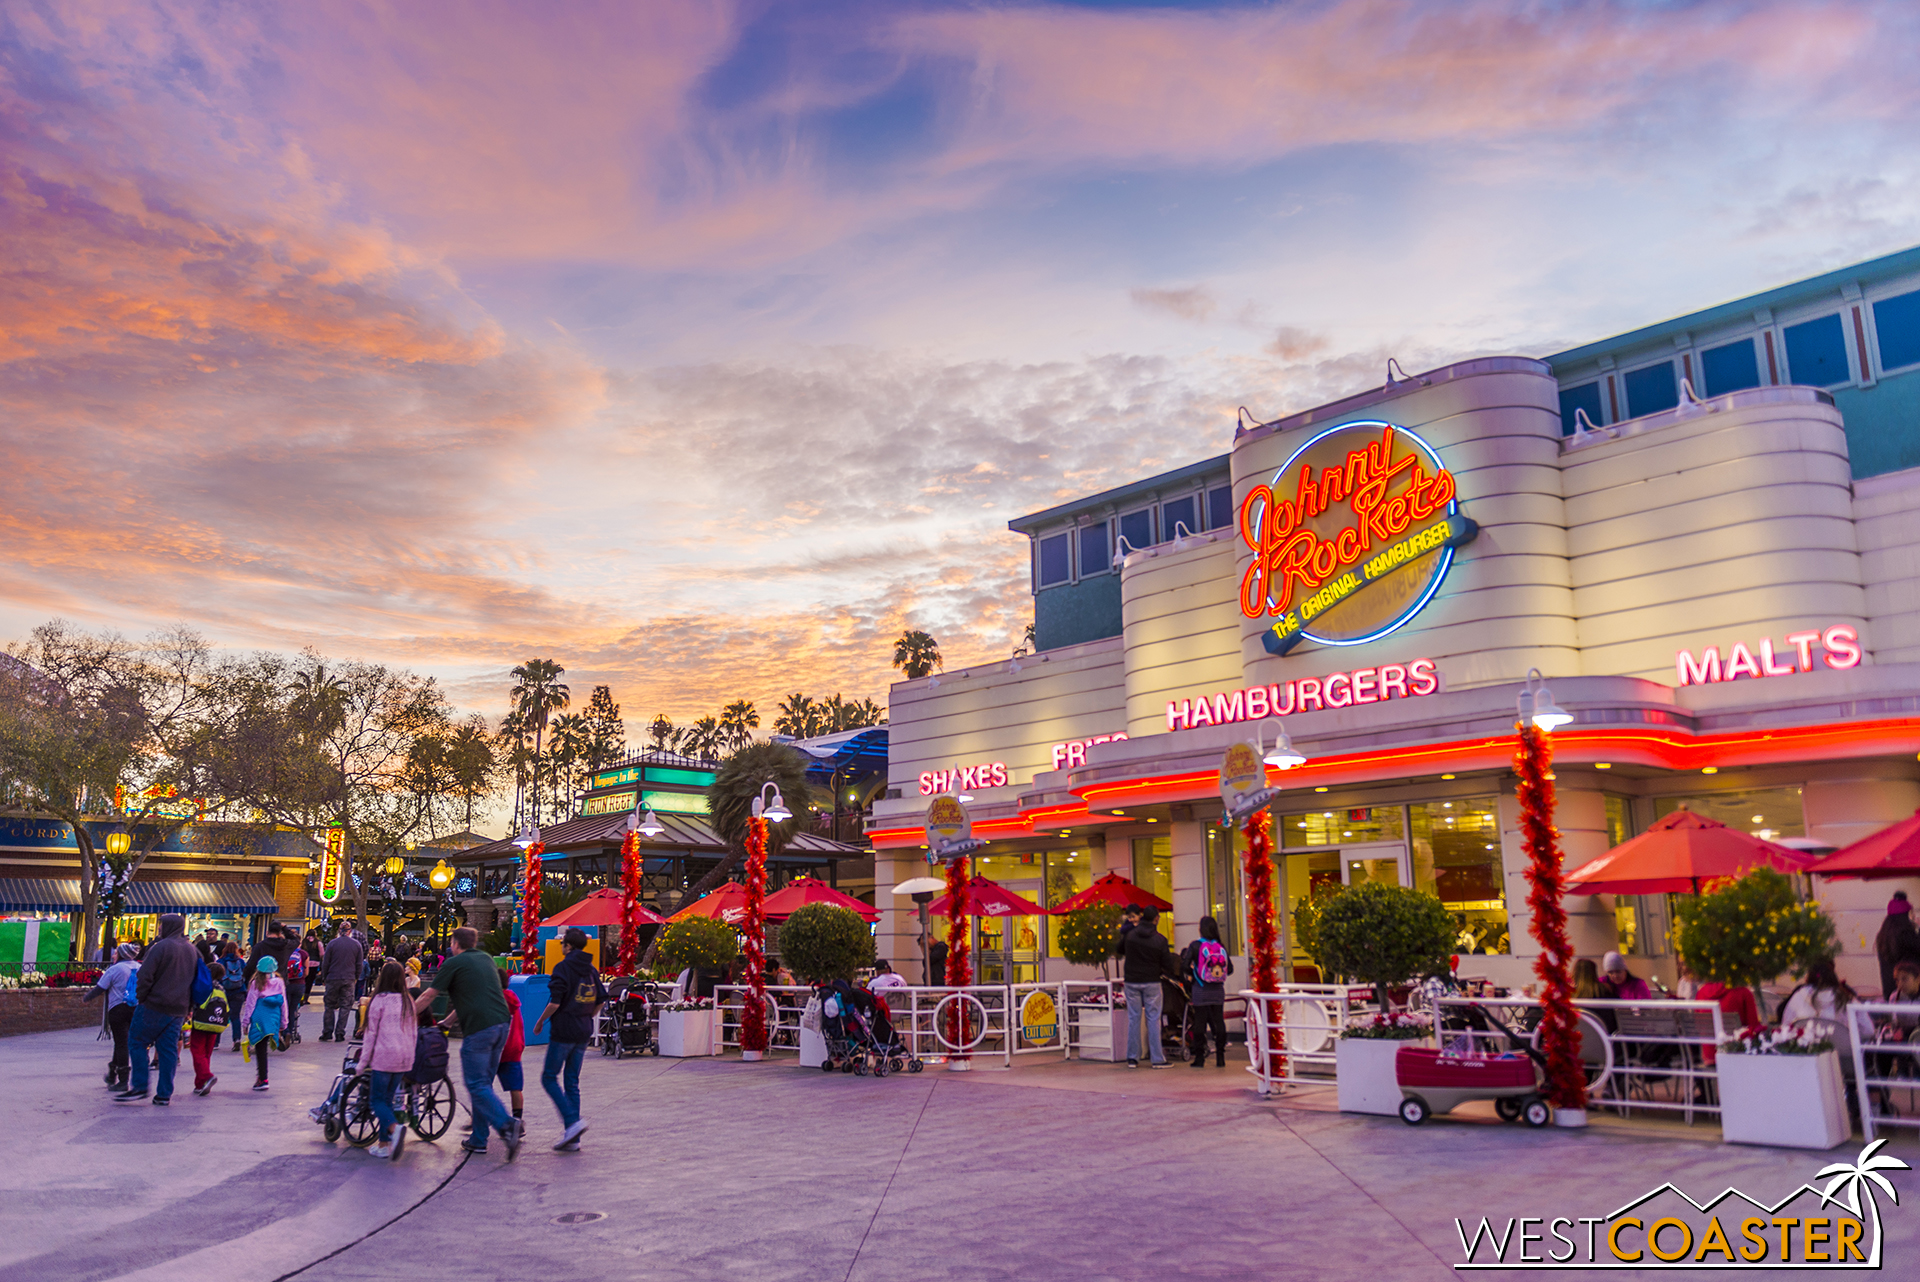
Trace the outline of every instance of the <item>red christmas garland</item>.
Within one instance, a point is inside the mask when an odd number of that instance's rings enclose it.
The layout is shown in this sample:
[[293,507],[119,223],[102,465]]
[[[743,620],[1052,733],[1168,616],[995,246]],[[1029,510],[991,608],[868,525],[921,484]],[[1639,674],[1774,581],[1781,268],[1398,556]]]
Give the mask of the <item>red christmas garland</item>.
[[526,865],[523,877],[522,898],[522,973],[539,974],[542,956],[538,934],[541,918],[541,892],[543,880],[542,859],[545,845],[536,839],[525,851]]
[[[968,858],[964,856],[946,862],[946,891],[948,907],[946,984],[951,987],[967,987],[973,982],[969,937],[965,908],[965,898],[970,879]],[[945,1036],[950,1045],[958,1046],[966,1043],[970,1032],[964,1012],[965,1002],[956,1000],[950,1007],[946,1022]],[[968,1058],[956,1054],[953,1058]]]
[[1542,1017],[1539,1036],[1546,1061],[1546,1099],[1557,1108],[1577,1109],[1585,1107],[1585,1077],[1578,1056],[1580,1037],[1569,972],[1572,951],[1566,929],[1562,859],[1553,819],[1555,807],[1550,736],[1530,724],[1519,723],[1519,746],[1514,757],[1522,831],[1528,854],[1530,932],[1542,950],[1533,969],[1541,983]]
[[749,819],[746,840],[745,915],[741,924],[745,938],[747,999],[741,1017],[741,1047],[744,1052],[765,1053],[769,1043],[766,1019],[764,929],[763,903],[765,891],[768,820],[752,815]]
[[[1278,969],[1277,936],[1274,899],[1274,861],[1270,812],[1262,807],[1247,818],[1244,828],[1246,847],[1243,859],[1247,893],[1247,912],[1252,989],[1259,993],[1276,993],[1280,982]],[[1277,1053],[1284,1049],[1278,1027],[1272,1031],[1268,1049]]]
[[622,844],[622,868],[621,937],[615,975],[632,976],[638,969],[639,955],[637,937],[641,890],[640,871],[641,864],[639,833],[629,830]]

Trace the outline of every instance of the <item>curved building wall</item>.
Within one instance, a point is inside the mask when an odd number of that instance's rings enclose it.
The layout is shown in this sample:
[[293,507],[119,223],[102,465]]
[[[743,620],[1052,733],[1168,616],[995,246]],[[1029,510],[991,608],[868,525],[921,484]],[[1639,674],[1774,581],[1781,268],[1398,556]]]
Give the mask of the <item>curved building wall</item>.
[[1122,575],[1127,734],[1132,738],[1166,731],[1166,702],[1202,691],[1228,690],[1243,684],[1234,540],[1224,532],[1183,550],[1170,545],[1128,556]]

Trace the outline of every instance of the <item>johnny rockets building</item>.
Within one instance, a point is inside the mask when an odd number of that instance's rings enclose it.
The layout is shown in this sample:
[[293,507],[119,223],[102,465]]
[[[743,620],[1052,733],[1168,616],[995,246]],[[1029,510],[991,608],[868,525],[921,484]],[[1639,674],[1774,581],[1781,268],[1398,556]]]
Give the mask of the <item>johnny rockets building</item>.
[[[1920,807],[1920,247],[1560,354],[1466,360],[1235,433],[1229,454],[1012,521],[1031,541],[1038,653],[892,687],[889,786],[873,817],[883,953],[918,978],[917,924],[884,887],[926,871],[922,817],[930,796],[950,787],[970,794],[979,872],[1043,902],[1055,902],[1113,869],[1173,902],[1169,933],[1183,945],[1210,914],[1243,959],[1246,935],[1235,832],[1222,828],[1216,769],[1229,743],[1285,729],[1307,764],[1269,779],[1286,789],[1273,808],[1287,913],[1319,886],[1380,879],[1435,892],[1456,916],[1461,973],[1524,984],[1532,961],[1511,758],[1517,694],[1535,668],[1575,720],[1555,735],[1560,825],[1568,868],[1580,865],[1682,805],[1762,835],[1843,845]],[[1666,897],[1571,896],[1567,903],[1581,956],[1619,947],[1643,973],[1673,974]],[[977,923],[979,982],[1073,978],[1041,917]],[[1878,990],[1871,941],[1894,883],[1820,883],[1847,952],[1842,969],[1858,988]]]

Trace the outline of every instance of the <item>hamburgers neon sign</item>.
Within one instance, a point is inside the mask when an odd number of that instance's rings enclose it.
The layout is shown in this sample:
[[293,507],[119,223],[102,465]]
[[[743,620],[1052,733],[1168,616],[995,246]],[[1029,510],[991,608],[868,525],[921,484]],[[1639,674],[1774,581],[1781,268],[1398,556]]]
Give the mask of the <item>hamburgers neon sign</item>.
[[1253,486],[1239,508],[1239,531],[1254,555],[1241,580],[1240,605],[1245,618],[1276,620],[1262,637],[1266,650],[1282,656],[1307,639],[1328,645],[1357,645],[1378,639],[1405,625],[1438,591],[1458,547],[1474,540],[1478,525],[1460,514],[1455,481],[1430,445],[1413,432],[1383,421],[1340,424],[1317,434],[1298,447],[1267,484]]

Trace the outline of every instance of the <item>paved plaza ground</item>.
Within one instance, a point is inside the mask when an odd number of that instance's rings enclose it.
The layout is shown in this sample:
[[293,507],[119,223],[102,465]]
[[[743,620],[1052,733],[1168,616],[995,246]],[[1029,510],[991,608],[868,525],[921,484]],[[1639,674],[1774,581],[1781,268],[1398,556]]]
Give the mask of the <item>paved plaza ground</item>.
[[[210,1099],[191,1096],[190,1068],[171,1108],[111,1104],[100,1080],[106,1049],[86,1031],[1,1040],[0,1279],[261,1279],[595,1278],[803,1280],[1450,1278],[1462,1257],[1454,1217],[1602,1216],[1667,1179],[1704,1198],[1731,1186],[1782,1197],[1828,1162],[1853,1159],[1857,1144],[1820,1154],[1721,1145],[1716,1126],[1598,1124],[1580,1132],[1505,1127],[1478,1109],[1413,1130],[1392,1119],[1339,1115],[1327,1089],[1263,1101],[1239,1067],[1152,1070],[1040,1059],[877,1080],[800,1070],[789,1057],[768,1062],[588,1059],[582,1084],[592,1125],[577,1156],[550,1152],[559,1124],[529,1072],[529,1142],[518,1163],[460,1153],[457,1130],[437,1144],[411,1142],[398,1165],[325,1141],[305,1116],[338,1069],[338,1047],[309,1042],[274,1063],[273,1091],[256,1096],[240,1056],[220,1051],[221,1082]],[[1920,1267],[1920,1175],[1894,1174],[1904,1205],[1886,1208],[1888,1277],[1912,1277]],[[1920,1146],[1909,1135],[1891,1151],[1920,1166]]]

